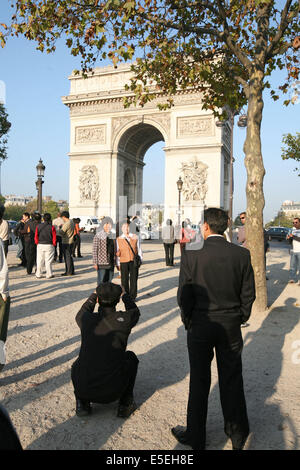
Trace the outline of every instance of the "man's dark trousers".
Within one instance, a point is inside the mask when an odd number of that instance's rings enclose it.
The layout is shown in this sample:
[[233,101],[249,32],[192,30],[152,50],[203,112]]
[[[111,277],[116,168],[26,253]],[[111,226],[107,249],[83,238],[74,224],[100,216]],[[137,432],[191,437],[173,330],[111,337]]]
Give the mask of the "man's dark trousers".
[[99,388],[97,395],[92,397],[88,396],[78,396],[76,389],[76,385],[78,382],[77,369],[78,371],[78,358],[72,366],[71,375],[74,387],[75,396],[83,401],[90,401],[96,403],[100,403],[105,404],[110,403],[119,399],[121,405],[128,406],[133,398],[133,392],[135,384],[138,368],[139,361],[137,357],[134,352],[130,351],[125,351],[125,367],[127,380],[124,383],[122,389],[115,389],[112,393],[112,386],[109,382],[107,385],[108,392],[103,385]]
[[63,252],[65,263],[65,270],[66,274],[70,275],[74,274],[74,265],[72,255],[72,248],[73,248],[72,244],[62,244]]
[[169,266],[173,266],[174,262],[174,243],[164,243],[165,255],[166,265]]
[[36,246],[34,242],[35,241],[25,241],[25,250],[27,273],[30,274],[32,273],[33,268],[36,263]]
[[126,292],[127,293],[134,299],[136,299],[137,293],[138,268],[135,266],[133,261],[129,261],[131,262],[120,263],[121,281],[124,288]]
[[219,315],[211,316],[201,315],[188,331],[187,340],[190,365],[190,389],[187,416],[187,432],[191,436],[193,449],[205,448],[205,434],[209,393],[211,382],[211,362],[213,358],[215,349],[219,380],[220,396],[224,420],[224,431],[231,439],[234,447],[240,447],[249,433],[249,426],[243,387],[241,355],[243,344],[240,327],[240,320],[236,318],[225,318]]

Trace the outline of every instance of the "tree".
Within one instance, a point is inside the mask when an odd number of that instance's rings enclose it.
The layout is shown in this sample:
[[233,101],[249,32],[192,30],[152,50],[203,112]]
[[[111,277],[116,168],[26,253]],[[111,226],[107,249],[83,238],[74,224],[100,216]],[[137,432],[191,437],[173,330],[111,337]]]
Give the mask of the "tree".
[[11,124],[8,120],[8,115],[2,103],[0,103],[0,163],[2,159],[4,161],[7,157],[7,134],[10,130]]
[[59,212],[59,208],[56,202],[54,201],[49,201],[43,204],[43,213],[50,213],[52,218],[52,220],[57,217],[57,213]]
[[289,217],[284,214],[284,212],[280,211],[279,211],[276,217],[271,221],[266,224],[266,228],[270,227],[271,226],[278,226],[292,228],[293,226],[293,217]]
[[[289,133],[288,134],[284,134],[283,137],[282,141],[285,146],[286,147],[282,147],[282,159],[284,160],[289,159],[293,159],[296,161],[300,162],[300,132],[297,132],[295,136]],[[295,168],[294,172],[295,171],[299,172],[298,176],[300,176],[300,168]]]
[[32,199],[30,202],[29,201],[25,207],[25,211],[29,213],[30,214],[35,213],[33,212],[37,211],[37,198]]
[[19,221],[22,217],[23,213],[26,211],[24,206],[13,205],[9,205],[5,207],[5,208],[4,218],[7,220],[12,220]]
[[[290,82],[298,79],[299,73],[299,0],[285,0],[281,9],[275,0],[202,0],[100,0],[47,0],[42,1],[18,0],[12,2],[15,8],[11,26],[4,25],[0,39],[4,45],[7,34],[23,34],[27,39],[38,41],[37,49],[53,52],[57,38],[64,36],[73,56],[80,55],[82,59],[81,66],[85,75],[96,60],[110,58],[116,67],[119,62],[135,59],[132,69],[135,75],[128,90],[132,92],[125,104],[139,103],[141,106],[158,95],[162,97],[161,109],[172,105],[172,96],[179,90],[198,89],[202,91],[204,108],[212,110],[224,119],[247,103],[247,132],[244,148],[247,177],[246,191],[247,199],[247,211],[246,234],[254,268],[257,300],[255,304],[257,309],[265,310],[267,306],[267,296],[264,261],[263,218],[264,199],[263,182],[265,172],[261,149],[261,126],[264,102],[263,91],[270,86],[268,78],[275,69],[287,68],[287,79],[280,87],[281,92],[288,93]],[[279,97],[276,90],[270,90],[271,95],[275,101]],[[284,101],[285,106],[291,102],[291,96]]]

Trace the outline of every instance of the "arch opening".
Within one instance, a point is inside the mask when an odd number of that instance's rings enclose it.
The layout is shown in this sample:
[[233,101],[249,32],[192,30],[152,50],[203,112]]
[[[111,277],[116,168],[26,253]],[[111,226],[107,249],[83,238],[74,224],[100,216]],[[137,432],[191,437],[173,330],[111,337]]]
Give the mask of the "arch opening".
[[[149,159],[154,159],[159,143],[166,141],[161,131],[153,125],[144,122],[134,125],[126,130],[120,138],[118,145],[118,174],[119,188],[117,188],[119,202],[122,197],[122,201],[119,205],[119,214],[121,209],[122,213],[121,216],[128,215],[132,216],[141,210],[143,202],[144,171],[144,167]],[[160,154],[155,158],[156,162],[151,161],[151,167],[147,173],[147,186],[152,186],[152,193],[155,194],[155,188],[158,182],[154,175],[158,165]],[[161,164],[162,173],[164,173],[164,165]],[[159,185],[163,180],[159,177]],[[150,152],[153,145],[154,151]],[[160,186],[160,193],[163,193]],[[161,201],[163,201],[163,195]]]

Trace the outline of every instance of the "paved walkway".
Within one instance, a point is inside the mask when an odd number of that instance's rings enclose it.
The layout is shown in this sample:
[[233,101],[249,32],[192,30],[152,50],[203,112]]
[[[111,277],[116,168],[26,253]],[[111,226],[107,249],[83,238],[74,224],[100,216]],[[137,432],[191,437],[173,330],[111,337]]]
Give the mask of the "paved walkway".
[[[132,333],[129,346],[139,357],[140,363],[135,392],[136,399],[139,409],[126,421],[116,417],[117,403],[93,406],[93,414],[86,419],[74,416],[74,400],[69,368],[77,356],[80,344],[79,331],[74,319],[81,305],[96,286],[96,276],[92,266],[90,241],[82,244],[83,259],[75,259],[76,276],[64,278],[59,276],[64,270],[63,264],[54,264],[55,279],[47,280],[28,276],[23,268],[17,267],[18,261],[13,250],[9,252],[10,280],[12,304],[7,345],[7,364],[0,375],[0,400],[9,412],[25,449],[78,449],[112,449],[190,449],[179,445],[170,432],[170,427],[185,423],[189,372],[185,330],[181,323],[176,301],[178,274],[179,250],[176,246],[176,267],[165,267],[162,245],[153,241],[143,243],[145,261],[140,272],[138,302],[141,312],[141,320]],[[300,322],[300,286],[287,284],[289,257],[286,246],[275,242],[268,256],[269,295],[271,307],[268,312],[252,316],[248,327],[243,329],[244,342],[244,379],[250,424],[252,432],[247,442],[246,449],[300,449]],[[211,390],[207,428],[208,449],[230,449],[231,445],[224,434],[215,362],[213,361]]]

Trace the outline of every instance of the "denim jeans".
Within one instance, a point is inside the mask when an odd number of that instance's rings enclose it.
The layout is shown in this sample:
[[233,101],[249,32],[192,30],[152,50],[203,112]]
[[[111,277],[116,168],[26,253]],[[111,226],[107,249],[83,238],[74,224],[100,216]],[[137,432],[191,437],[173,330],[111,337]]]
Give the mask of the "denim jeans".
[[111,282],[113,278],[114,274],[114,268],[105,269],[101,268],[98,268],[97,275],[97,281],[98,285],[103,282]]
[[297,273],[298,271],[298,276],[300,281],[300,252],[293,252],[292,250],[291,254],[290,263],[290,273],[289,271],[290,280],[294,280],[296,283],[297,279]]
[[72,275],[74,274],[74,265],[72,255],[72,244],[62,244],[63,253],[65,264],[65,271],[67,274]]

